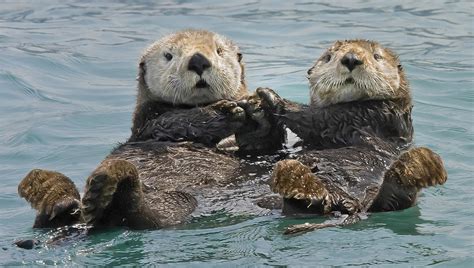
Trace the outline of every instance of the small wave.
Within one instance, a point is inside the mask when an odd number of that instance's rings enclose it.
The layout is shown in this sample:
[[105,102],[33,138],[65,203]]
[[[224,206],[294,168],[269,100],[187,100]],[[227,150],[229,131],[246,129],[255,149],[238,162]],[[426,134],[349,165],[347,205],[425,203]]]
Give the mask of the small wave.
[[33,97],[39,100],[64,104],[70,104],[70,102],[57,98],[49,96],[43,92],[43,91],[36,88],[14,74],[10,72],[4,72],[6,73],[0,75],[4,77],[5,79],[10,81],[20,89],[25,96],[28,96]]

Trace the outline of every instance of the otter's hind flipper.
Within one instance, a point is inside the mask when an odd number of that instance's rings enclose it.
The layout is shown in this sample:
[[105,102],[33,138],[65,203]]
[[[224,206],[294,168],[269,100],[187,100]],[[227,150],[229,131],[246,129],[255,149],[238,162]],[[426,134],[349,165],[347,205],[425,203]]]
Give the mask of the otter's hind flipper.
[[49,228],[62,226],[76,223],[79,219],[80,196],[73,182],[66,176],[58,172],[38,169],[34,169],[28,173],[24,179],[20,183],[18,187],[18,192],[20,196],[24,198],[38,211],[33,228]]
[[390,177],[391,180],[395,180],[402,185],[420,188],[444,184],[447,179],[447,174],[442,160],[440,156],[431,150],[425,147],[418,147],[409,150],[400,155],[398,159],[391,165],[385,176],[386,178]]
[[444,167],[441,157],[426,147],[418,147],[410,149],[399,156],[397,160],[393,162],[389,169],[384,176],[384,181],[377,196],[374,201],[369,211],[388,211],[404,209],[415,205],[417,194],[421,189],[426,187],[444,184],[447,179],[447,173]]
[[112,160],[104,160],[99,167],[90,175],[86,183],[84,196],[82,199],[82,216],[85,223],[96,226],[106,226],[121,225],[129,211],[138,209],[142,200],[142,193],[141,184],[138,177],[138,172],[134,165],[127,161],[123,160]]
[[368,215],[367,215],[366,211],[368,206],[372,203],[373,198],[377,195],[378,187],[373,186],[366,189],[366,193],[361,203],[362,212],[358,213],[351,214],[347,214],[333,213],[334,217],[322,223],[308,223],[292,225],[286,228],[283,234],[298,234],[320,229],[331,227],[341,226],[345,226],[357,223],[361,220],[366,219]]
[[82,201],[82,216],[85,223],[94,227],[115,226],[126,226],[135,229],[160,228],[181,223],[188,218],[191,213],[197,206],[197,202],[192,195],[182,192],[172,191],[168,192],[162,191],[152,191],[145,197],[136,167],[131,163],[125,160],[110,159],[102,162],[100,166],[91,174],[86,183],[85,192]]
[[[285,200],[283,207],[283,212],[286,214],[295,214],[291,211],[287,211],[287,200],[293,199],[298,200],[320,200],[323,207],[323,213],[327,213],[330,212],[332,202],[330,198],[330,194],[323,182],[316,176],[312,173],[310,168],[296,160],[283,160],[276,163],[275,167],[272,173],[272,183],[271,187],[272,191],[281,195],[282,195]],[[308,206],[312,206],[310,202]]]
[[313,210],[318,214],[326,214],[334,210],[342,211],[342,213],[353,214],[361,210],[360,203],[335,187],[331,187],[314,174],[309,167],[296,160],[287,159],[277,162],[272,174],[272,188],[273,192],[281,194],[284,198],[283,211],[286,214],[297,214],[306,211]]

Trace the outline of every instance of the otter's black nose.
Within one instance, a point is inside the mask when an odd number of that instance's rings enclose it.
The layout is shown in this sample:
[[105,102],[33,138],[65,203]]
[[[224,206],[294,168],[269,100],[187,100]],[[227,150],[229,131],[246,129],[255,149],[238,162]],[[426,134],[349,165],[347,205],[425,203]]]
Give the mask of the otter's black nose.
[[212,66],[211,65],[211,64],[207,58],[200,53],[195,53],[191,58],[188,64],[188,70],[194,71],[195,72],[199,75],[201,76],[204,70]]
[[357,58],[357,56],[352,53],[348,53],[341,59],[341,63],[349,69],[349,71],[352,71],[357,66],[362,64],[363,62]]

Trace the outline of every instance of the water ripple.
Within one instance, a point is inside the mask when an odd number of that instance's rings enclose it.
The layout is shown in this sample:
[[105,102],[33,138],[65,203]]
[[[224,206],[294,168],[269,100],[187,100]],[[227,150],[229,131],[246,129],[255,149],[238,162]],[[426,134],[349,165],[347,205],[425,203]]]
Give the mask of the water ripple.
[[[381,265],[422,266],[434,264],[468,266],[472,263],[472,192],[474,133],[473,122],[474,48],[472,3],[468,1],[343,1],[269,1],[241,0],[230,2],[210,0],[192,1],[140,1],[130,0],[108,1],[3,1],[0,13],[0,161],[1,178],[0,197],[0,265],[112,266],[117,265],[247,266],[279,265],[298,266],[377,266]],[[234,194],[235,200],[225,205],[211,204],[189,225],[154,231],[134,231],[119,229],[98,233],[84,239],[72,239],[58,246],[41,246],[38,250],[24,251],[13,247],[12,242],[19,238],[49,238],[55,231],[32,230],[34,211],[16,194],[18,181],[33,167],[58,170],[70,176],[81,190],[89,174],[117,142],[125,140],[129,134],[136,90],[135,81],[137,60],[143,48],[161,36],[178,29],[190,27],[211,29],[231,37],[241,46],[244,56],[249,87],[268,86],[276,89],[283,97],[308,103],[308,88],[305,72],[324,49],[336,39],[363,38],[377,40],[398,52],[413,88],[415,101],[414,116],[416,144],[429,146],[441,154],[450,175],[446,185],[424,191],[416,207],[398,212],[374,214],[367,220],[348,228],[333,228],[292,237],[280,235],[286,226],[307,220],[286,218],[260,211],[245,211],[240,208],[258,193],[259,185],[248,184],[239,191],[229,190],[228,195]],[[325,220],[321,217],[310,220],[315,222]]]
[[11,73],[7,72],[6,73],[2,75],[0,73],[0,76],[4,76],[5,78],[6,79],[14,83],[17,87],[18,88],[22,90],[23,94],[28,95],[26,96],[31,96],[40,100],[52,102],[56,102],[64,104],[68,103],[48,96],[40,90],[36,89],[31,85],[25,82],[25,81]]

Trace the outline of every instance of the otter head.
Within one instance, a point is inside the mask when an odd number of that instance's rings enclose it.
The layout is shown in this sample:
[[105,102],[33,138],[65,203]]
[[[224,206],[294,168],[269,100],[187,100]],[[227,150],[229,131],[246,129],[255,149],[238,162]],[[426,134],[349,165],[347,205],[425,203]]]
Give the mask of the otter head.
[[165,102],[177,105],[197,105],[210,103],[223,99],[235,99],[247,92],[244,77],[244,71],[242,57],[237,46],[227,38],[211,32],[202,30],[185,30],[163,37],[146,49],[140,60],[140,66],[138,79],[139,83],[139,89],[138,102],[153,101]]
[[381,46],[375,42],[363,40],[348,40],[344,41],[337,41],[318,59],[313,67],[308,70],[308,76],[311,92],[311,103],[318,107],[322,107],[334,104],[353,101],[368,100],[376,100],[406,98],[410,99],[410,94],[403,70],[400,64],[398,57],[390,50]]

